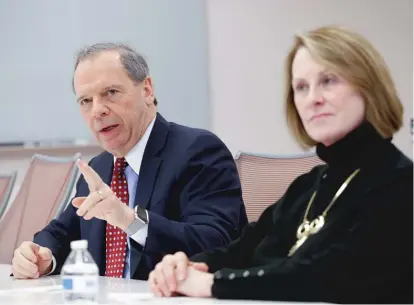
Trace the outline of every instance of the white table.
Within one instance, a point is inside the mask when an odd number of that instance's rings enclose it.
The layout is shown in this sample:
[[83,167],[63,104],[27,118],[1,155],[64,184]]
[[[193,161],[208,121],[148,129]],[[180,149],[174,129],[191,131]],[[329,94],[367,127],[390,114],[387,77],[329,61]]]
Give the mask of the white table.
[[[147,282],[135,280],[114,278],[100,277],[100,304],[133,304],[137,305],[144,304],[171,304],[175,305],[186,304],[198,305],[219,304],[243,304],[250,305],[267,304],[270,302],[252,301],[204,299],[189,298],[185,297],[161,298],[154,297],[149,291]],[[9,276],[11,269],[9,265],[0,265],[0,304],[4,305],[13,304],[34,304],[38,305],[43,304],[63,304],[61,281],[59,276],[52,276],[29,280],[19,280]],[[287,304],[289,303],[275,302],[279,304]]]

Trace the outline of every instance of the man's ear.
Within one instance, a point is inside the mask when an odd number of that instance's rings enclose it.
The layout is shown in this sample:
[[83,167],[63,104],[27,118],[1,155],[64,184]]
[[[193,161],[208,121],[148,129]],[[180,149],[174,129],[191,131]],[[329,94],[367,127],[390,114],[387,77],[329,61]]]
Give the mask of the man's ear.
[[154,101],[155,99],[154,95],[152,78],[149,76],[144,80],[143,85],[144,95],[147,106],[153,105],[155,104]]

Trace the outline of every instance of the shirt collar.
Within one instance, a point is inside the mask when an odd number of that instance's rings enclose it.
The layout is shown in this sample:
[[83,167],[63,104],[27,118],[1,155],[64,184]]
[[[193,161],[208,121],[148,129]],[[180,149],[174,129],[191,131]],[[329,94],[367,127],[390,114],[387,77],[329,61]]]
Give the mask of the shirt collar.
[[[154,118],[147,128],[145,132],[139,141],[128,153],[125,157],[126,160],[128,164],[136,174],[139,174],[143,157],[148,140],[153,128],[155,122],[155,118]],[[114,163],[116,158],[114,156]]]

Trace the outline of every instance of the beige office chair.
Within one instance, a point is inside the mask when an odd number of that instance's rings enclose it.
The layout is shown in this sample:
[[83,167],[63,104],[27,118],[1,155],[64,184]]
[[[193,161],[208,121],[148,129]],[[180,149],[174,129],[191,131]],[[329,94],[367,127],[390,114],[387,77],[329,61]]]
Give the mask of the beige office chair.
[[51,220],[59,215],[65,207],[70,195],[77,176],[78,170],[75,162],[81,155],[77,154],[72,157],[68,158],[53,157],[41,155],[34,155],[28,169],[23,182],[15,198],[10,207],[0,222],[0,263],[10,263],[14,251],[24,240],[32,240],[35,233],[39,231],[48,224]]
[[243,196],[247,214],[249,221],[256,221],[264,210],[270,205],[274,203],[281,198],[293,180],[302,174],[307,172],[314,166],[325,163],[313,153],[293,156],[277,156],[239,152],[235,157],[236,163],[241,181]]
[[10,199],[11,194],[15,183],[17,172],[13,172],[9,174],[1,174],[0,177],[0,220],[7,209]]

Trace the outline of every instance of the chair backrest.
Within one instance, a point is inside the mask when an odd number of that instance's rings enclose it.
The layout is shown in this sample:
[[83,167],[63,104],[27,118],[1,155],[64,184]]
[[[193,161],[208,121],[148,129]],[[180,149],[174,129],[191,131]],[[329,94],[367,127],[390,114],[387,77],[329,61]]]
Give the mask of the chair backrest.
[[291,183],[299,176],[309,171],[316,165],[325,164],[315,153],[292,156],[276,156],[239,152],[235,157],[236,163],[241,181],[243,197],[249,222],[256,221],[263,211],[270,205],[274,203],[281,198]]
[[0,263],[10,263],[14,249],[20,245],[20,243],[26,240],[32,240],[34,234],[42,229],[64,209],[71,193],[78,171],[76,164],[76,160],[80,157],[80,153],[70,158],[53,157],[41,155],[34,155],[28,169],[22,184],[12,204],[0,222]]
[[0,177],[0,218],[1,220],[2,216],[7,209],[9,201],[13,188],[16,178],[17,172],[13,172],[9,174],[1,174]]

